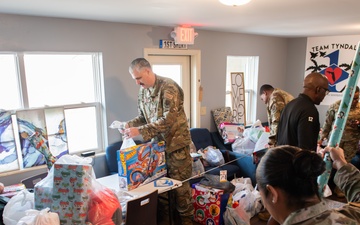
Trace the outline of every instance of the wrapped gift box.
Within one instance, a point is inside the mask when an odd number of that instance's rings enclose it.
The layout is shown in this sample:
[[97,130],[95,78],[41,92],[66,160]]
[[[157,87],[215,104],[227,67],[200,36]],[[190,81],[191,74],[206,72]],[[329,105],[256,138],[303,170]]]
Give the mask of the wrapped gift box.
[[36,184],[34,188],[34,193],[35,209],[40,211],[41,210],[47,208],[51,208],[53,201],[52,194],[53,196],[53,182],[52,177],[48,177],[44,179]]
[[51,211],[59,213],[60,223],[62,225],[85,224],[88,209],[89,199],[89,195],[91,191],[91,183],[92,165],[66,164],[61,164],[55,163],[54,165],[52,198]]
[[165,142],[150,142],[117,151],[117,153],[119,184],[120,189],[128,191],[134,189],[139,186],[150,182],[158,178],[165,176],[167,172],[166,168],[165,159]]
[[215,225],[223,225],[223,216],[222,216],[225,211],[229,195],[230,194],[224,194],[224,191],[219,189],[214,188],[199,184],[193,184],[192,189],[192,193],[194,209],[194,221],[198,222],[198,223],[206,225],[210,224]]

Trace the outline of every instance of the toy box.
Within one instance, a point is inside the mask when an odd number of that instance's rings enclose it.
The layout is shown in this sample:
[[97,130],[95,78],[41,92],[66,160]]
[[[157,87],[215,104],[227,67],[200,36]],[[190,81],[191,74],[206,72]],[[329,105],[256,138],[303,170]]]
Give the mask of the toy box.
[[118,166],[119,184],[120,189],[128,191],[136,188],[141,185],[148,183],[158,178],[165,176],[167,172],[166,168],[165,159],[165,142],[150,142],[131,147],[126,149],[118,150],[117,155]]
[[199,184],[192,184],[192,194],[194,210],[194,221],[195,221],[201,224],[208,225],[210,224],[215,225],[223,225],[223,213],[225,212],[227,203],[230,194],[225,194],[223,190],[218,189]]
[[21,183],[19,183],[17,184],[5,186],[2,194],[0,194],[0,196],[11,198],[12,197],[19,193],[21,191],[26,189],[25,185]]
[[245,129],[244,124],[224,122],[220,124],[219,127],[221,131],[222,137],[224,140],[224,144],[234,143],[232,142],[234,142],[236,138],[240,137],[241,138]]

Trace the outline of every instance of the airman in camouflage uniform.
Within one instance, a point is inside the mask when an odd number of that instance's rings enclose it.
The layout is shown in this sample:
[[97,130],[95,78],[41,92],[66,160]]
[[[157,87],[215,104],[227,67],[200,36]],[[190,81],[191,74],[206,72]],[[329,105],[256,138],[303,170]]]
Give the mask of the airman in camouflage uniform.
[[291,213],[286,219],[283,225],[296,224],[298,225],[319,224],[323,225],[336,224],[357,225],[360,224],[360,173],[358,169],[353,165],[348,163],[342,167],[338,170],[335,176],[334,181],[344,192],[349,203],[341,208],[337,209],[329,210],[329,205],[324,201],[312,206],[304,208],[295,212]]
[[[345,158],[347,162],[350,162],[351,160],[356,154],[358,150],[358,145],[360,138],[360,128],[359,124],[360,120],[360,114],[359,91],[359,87],[357,87],[354,95],[353,100],[347,119],[344,129],[342,138],[340,142],[340,147],[344,149]],[[330,105],[328,110],[327,110],[325,122],[322,128],[322,131],[320,135],[320,144],[326,139],[327,141],[330,136],[331,131],[340,105],[340,100]]]
[[337,171],[334,178],[334,182],[345,193],[348,204],[338,207],[330,207],[328,201],[319,196],[318,189],[317,177],[322,174],[325,169],[325,163],[320,155],[312,151],[305,151],[297,147],[286,145],[281,145],[266,152],[259,164],[256,171],[256,180],[262,201],[272,216],[267,224],[298,225],[331,225],[336,224],[351,225],[360,224],[360,171],[354,166],[345,160],[343,149],[332,147],[327,147],[320,152],[322,153],[329,152],[333,168]]
[[280,118],[281,113],[287,103],[294,99],[292,95],[287,92],[277,88],[273,88],[271,85],[267,84],[261,86],[260,91],[260,97],[262,101],[266,104],[268,121],[270,130],[269,142],[269,146],[271,147],[276,145],[276,138],[277,128]]
[[[128,128],[123,132],[130,137],[134,137],[141,134],[144,140],[160,141],[164,140],[166,144],[166,162],[169,176],[174,179],[182,181],[190,178],[192,171],[192,162],[190,154],[190,150],[191,138],[183,103],[184,96],[183,91],[179,85],[171,79],[159,76],[154,74],[148,61],[143,58],[138,58],[133,61],[130,66],[129,71],[136,83],[141,86],[138,97],[138,116],[126,123]],[[191,189],[188,181],[183,183],[181,187],[175,189],[175,196],[177,209],[184,225],[192,224],[193,206],[191,200]]]

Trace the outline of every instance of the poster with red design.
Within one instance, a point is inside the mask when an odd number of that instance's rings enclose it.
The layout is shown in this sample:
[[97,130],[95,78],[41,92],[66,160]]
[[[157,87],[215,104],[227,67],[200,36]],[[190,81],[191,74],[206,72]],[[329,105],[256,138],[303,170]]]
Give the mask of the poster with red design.
[[307,39],[306,57],[305,72],[305,76],[312,72],[318,72],[326,76],[329,82],[329,93],[320,104],[323,105],[329,105],[342,98],[342,94],[347,85],[351,67],[353,61],[357,46],[360,40],[360,35],[348,35],[344,36],[313,37]]

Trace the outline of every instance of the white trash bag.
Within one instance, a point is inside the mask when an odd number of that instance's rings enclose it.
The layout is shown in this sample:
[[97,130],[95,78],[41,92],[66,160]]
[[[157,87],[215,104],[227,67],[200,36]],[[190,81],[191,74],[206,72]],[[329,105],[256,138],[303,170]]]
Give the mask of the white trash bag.
[[45,208],[40,211],[31,209],[26,211],[26,216],[22,217],[18,223],[16,224],[19,225],[60,225],[60,221],[59,216],[58,214],[53,212],[49,212],[50,209],[49,208]]
[[35,204],[34,201],[34,193],[30,193],[27,189],[21,191],[10,199],[8,203],[5,206],[3,213],[3,221],[5,225],[17,225],[18,221],[23,217],[26,216],[26,210],[33,209]]

